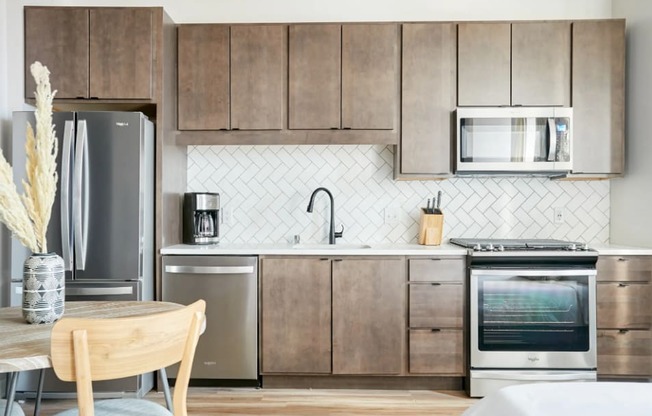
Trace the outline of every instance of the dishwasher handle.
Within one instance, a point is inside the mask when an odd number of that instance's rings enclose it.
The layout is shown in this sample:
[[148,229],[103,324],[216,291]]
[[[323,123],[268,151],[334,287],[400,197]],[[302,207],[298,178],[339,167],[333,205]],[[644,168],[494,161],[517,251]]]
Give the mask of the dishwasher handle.
[[231,275],[236,274],[254,274],[254,266],[195,266],[173,265],[165,265],[165,272],[170,273],[197,274],[227,274]]

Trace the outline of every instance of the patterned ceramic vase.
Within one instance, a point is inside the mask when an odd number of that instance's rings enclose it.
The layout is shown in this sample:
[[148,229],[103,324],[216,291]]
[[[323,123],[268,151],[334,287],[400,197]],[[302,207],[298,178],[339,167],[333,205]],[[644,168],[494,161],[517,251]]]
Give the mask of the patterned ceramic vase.
[[65,275],[63,258],[54,253],[40,254],[36,253],[27,258],[24,264],[23,279],[23,294],[22,311],[24,319],[30,324],[53,323],[63,315],[65,294]]

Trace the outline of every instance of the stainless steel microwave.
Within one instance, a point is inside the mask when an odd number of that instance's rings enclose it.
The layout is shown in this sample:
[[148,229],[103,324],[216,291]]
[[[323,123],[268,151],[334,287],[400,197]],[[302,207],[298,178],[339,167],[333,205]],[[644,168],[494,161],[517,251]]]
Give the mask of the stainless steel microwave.
[[457,141],[456,172],[460,174],[471,173],[566,173],[572,170],[572,108],[564,107],[522,107],[472,108],[457,108]]

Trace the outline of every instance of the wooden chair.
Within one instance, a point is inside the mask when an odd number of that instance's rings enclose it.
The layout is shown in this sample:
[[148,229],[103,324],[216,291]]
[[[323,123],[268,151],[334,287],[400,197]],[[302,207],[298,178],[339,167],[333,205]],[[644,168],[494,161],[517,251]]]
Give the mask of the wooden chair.
[[92,381],[117,379],[154,371],[180,362],[173,398],[173,415],[178,416],[187,416],[186,401],[188,387],[195,349],[200,335],[205,330],[205,301],[200,300],[181,309],[162,313],[123,318],[103,319],[64,318],[55,324],[52,331],[51,344],[52,365],[57,376],[63,381],[76,381],[78,408],[61,412],[58,416],[101,416],[116,415],[123,416],[140,415],[155,416],[172,414],[168,409],[156,403],[138,399],[112,399],[93,402]]

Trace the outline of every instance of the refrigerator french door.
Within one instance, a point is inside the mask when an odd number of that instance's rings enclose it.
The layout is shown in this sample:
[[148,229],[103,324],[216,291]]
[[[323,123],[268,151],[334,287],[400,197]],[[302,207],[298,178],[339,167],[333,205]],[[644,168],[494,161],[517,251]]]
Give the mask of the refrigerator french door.
[[[57,165],[57,190],[47,234],[48,251],[61,255],[64,260],[66,272],[66,300],[152,300],[154,295],[154,125],[140,112],[55,112],[52,117],[58,146]],[[12,164],[17,185],[25,176],[25,142],[27,121],[34,125],[34,112],[13,112]],[[31,253],[13,238],[11,250],[11,271],[12,287],[22,282],[23,261]],[[141,392],[152,387],[139,377],[100,389],[106,392]],[[47,374],[45,392],[74,391],[74,383],[52,383],[57,380],[55,374]],[[33,390],[36,384],[28,377],[21,376],[18,390]]]

